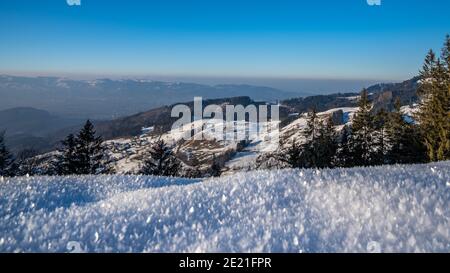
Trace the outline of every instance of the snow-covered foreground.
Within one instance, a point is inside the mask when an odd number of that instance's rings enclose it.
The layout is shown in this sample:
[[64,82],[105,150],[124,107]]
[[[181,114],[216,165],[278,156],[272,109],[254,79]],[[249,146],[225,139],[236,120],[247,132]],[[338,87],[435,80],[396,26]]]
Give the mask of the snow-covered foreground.
[[0,179],[0,252],[66,252],[68,247],[80,245],[78,250],[93,252],[321,252],[364,252],[371,251],[394,252],[450,252],[450,162],[423,165],[327,170],[322,171],[300,170],[262,171],[236,174],[216,179],[202,181],[131,176],[109,176],[85,177]]

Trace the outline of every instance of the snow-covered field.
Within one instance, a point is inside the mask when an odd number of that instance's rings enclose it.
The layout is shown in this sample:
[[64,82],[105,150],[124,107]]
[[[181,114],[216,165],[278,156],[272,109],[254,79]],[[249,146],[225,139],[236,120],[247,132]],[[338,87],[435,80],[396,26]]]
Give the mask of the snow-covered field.
[[0,252],[65,252],[74,247],[77,251],[100,252],[325,252],[450,252],[450,162],[423,165],[326,170],[291,170],[244,172],[216,179],[201,180],[190,180],[133,176],[103,176],[0,179]]

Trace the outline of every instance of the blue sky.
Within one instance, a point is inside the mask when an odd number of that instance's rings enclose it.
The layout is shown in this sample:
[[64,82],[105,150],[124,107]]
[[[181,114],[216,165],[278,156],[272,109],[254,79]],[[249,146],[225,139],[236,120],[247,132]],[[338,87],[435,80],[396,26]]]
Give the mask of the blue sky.
[[173,75],[213,77],[293,78],[312,79],[360,79],[403,80],[417,74],[428,48],[439,50],[446,34],[450,32],[450,0],[382,0],[382,5],[376,7],[367,5],[366,0],[312,0],[308,1],[292,0],[265,1],[261,0],[130,0],[124,1],[82,0],[81,6],[69,6],[65,0],[1,0],[0,5],[0,73],[81,74],[106,75]]

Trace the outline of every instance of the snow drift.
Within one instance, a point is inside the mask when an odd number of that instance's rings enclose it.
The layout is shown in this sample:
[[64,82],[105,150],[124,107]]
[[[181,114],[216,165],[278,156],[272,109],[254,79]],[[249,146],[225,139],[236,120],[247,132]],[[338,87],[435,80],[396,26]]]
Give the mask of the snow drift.
[[203,181],[137,176],[38,177],[7,179],[0,179],[0,252],[67,252],[75,246],[75,251],[98,252],[379,252],[450,252],[450,162],[423,165],[325,170],[292,170],[244,172],[216,179],[208,179]]

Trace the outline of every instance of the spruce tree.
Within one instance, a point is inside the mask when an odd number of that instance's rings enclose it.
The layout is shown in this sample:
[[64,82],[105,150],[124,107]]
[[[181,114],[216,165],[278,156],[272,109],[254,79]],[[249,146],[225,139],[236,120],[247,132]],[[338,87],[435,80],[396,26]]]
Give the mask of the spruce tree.
[[93,124],[88,119],[87,121],[76,137],[71,133],[62,143],[62,148],[60,151],[60,155],[57,159],[56,168],[58,174],[63,175],[77,175],[100,174],[106,174],[112,171],[106,149],[103,145],[103,141],[101,137],[97,137]]
[[288,167],[293,168],[298,168],[303,167],[302,158],[302,146],[298,144],[296,140],[294,139],[290,145],[280,153],[277,157],[280,162],[284,162]]
[[354,165],[354,155],[352,147],[351,134],[351,128],[347,125],[345,125],[341,133],[340,141],[339,141],[336,158],[337,164],[337,166],[346,168],[355,166]]
[[291,162],[290,165],[294,165],[295,167],[310,168],[329,168],[334,166],[337,148],[336,135],[333,122],[331,116],[324,120],[318,116],[316,110],[314,108],[308,115],[307,125],[303,132],[305,142],[297,148],[295,141],[291,149],[285,154],[288,154]]
[[144,165],[141,171],[141,173],[145,175],[166,176],[178,176],[181,169],[181,164],[174,154],[172,150],[163,140],[159,139],[152,145],[148,153],[148,158],[144,161]]
[[401,111],[400,99],[397,99],[395,103],[395,107],[394,111],[390,113],[387,122],[386,130],[389,146],[389,150],[387,156],[388,162],[391,164],[398,164],[419,163],[424,161],[426,155],[425,148],[422,144],[420,135],[417,126],[406,122]]
[[215,153],[213,156],[212,162],[210,168],[208,172],[211,177],[220,177],[222,173],[222,167],[218,160],[217,159]]
[[450,35],[446,35],[446,41],[444,47],[442,51],[442,59],[444,60],[445,68],[445,72],[444,77],[446,84],[443,88],[442,96],[443,100],[442,105],[442,126],[439,134],[441,141],[438,152],[438,157],[442,160],[450,160]]
[[383,107],[377,113],[374,118],[373,124],[374,128],[374,135],[372,141],[373,141],[374,149],[372,161],[373,164],[380,165],[388,163],[387,154],[388,156],[388,152],[387,127],[388,119],[389,115]]
[[450,159],[450,67],[450,36],[447,36],[445,44],[440,58],[436,58],[436,56],[432,50],[427,55],[422,69],[420,73],[421,80],[418,93],[421,98],[420,108],[416,116],[419,123],[424,143],[427,149],[428,159],[432,161],[446,160]]
[[354,165],[359,166],[365,166],[372,165],[374,161],[373,154],[373,137],[374,133],[373,118],[371,114],[371,104],[369,100],[368,93],[365,88],[361,93],[360,99],[358,103],[359,109],[355,114],[353,121],[352,128],[351,146],[352,145],[354,161]]
[[16,175],[20,176],[29,175],[34,175],[39,173],[38,167],[39,163],[39,161],[37,157],[39,153],[35,150],[31,149],[24,149],[17,154],[16,163],[17,166]]
[[322,120],[319,124],[319,134],[316,145],[317,147],[316,151],[317,153],[317,161],[315,167],[320,168],[331,168],[335,166],[335,162],[338,145],[336,139],[336,133],[334,128],[334,124],[331,115],[325,122]]
[[387,135],[389,139],[390,148],[388,156],[389,163],[393,164],[398,163],[404,162],[404,156],[403,151],[405,147],[405,139],[404,139],[406,131],[407,124],[404,120],[403,115],[400,109],[399,101],[395,101],[394,111],[390,113],[387,125]]
[[0,132],[0,176],[11,176],[12,174],[12,166],[14,161],[13,158],[12,154],[10,153],[6,147],[5,141],[4,138],[5,134],[4,132]]
[[88,119],[84,126],[79,133],[76,139],[76,157],[77,173],[86,175],[89,174],[101,174],[110,173],[111,169],[108,162],[107,156],[106,149],[103,145],[103,141],[101,137],[97,136],[93,125]]
[[308,140],[316,140],[319,132],[318,133],[319,129],[320,121],[318,117],[316,108],[314,106],[308,114],[307,125],[303,133],[304,137]]
[[320,121],[315,108],[311,108],[313,109],[308,113],[307,121],[307,125],[303,132],[303,137],[305,138],[305,142],[301,146],[300,158],[298,163],[298,167],[309,168],[313,168],[318,167],[320,154],[319,147],[320,146],[319,139],[321,126],[322,128],[324,124]]
[[190,178],[202,178],[204,174],[203,174],[202,170],[198,167],[195,167],[191,168],[184,170],[183,177]]
[[56,172],[60,175],[69,175],[78,174],[79,170],[78,168],[77,147],[76,139],[73,134],[69,134],[66,139],[61,142],[62,146],[60,150],[60,154],[56,162],[56,167],[55,165]]
[[183,170],[183,177],[192,178],[201,178],[203,175],[203,173],[201,169],[200,170],[201,165],[200,161],[198,159],[195,155],[191,155],[189,162],[190,167],[187,168]]

